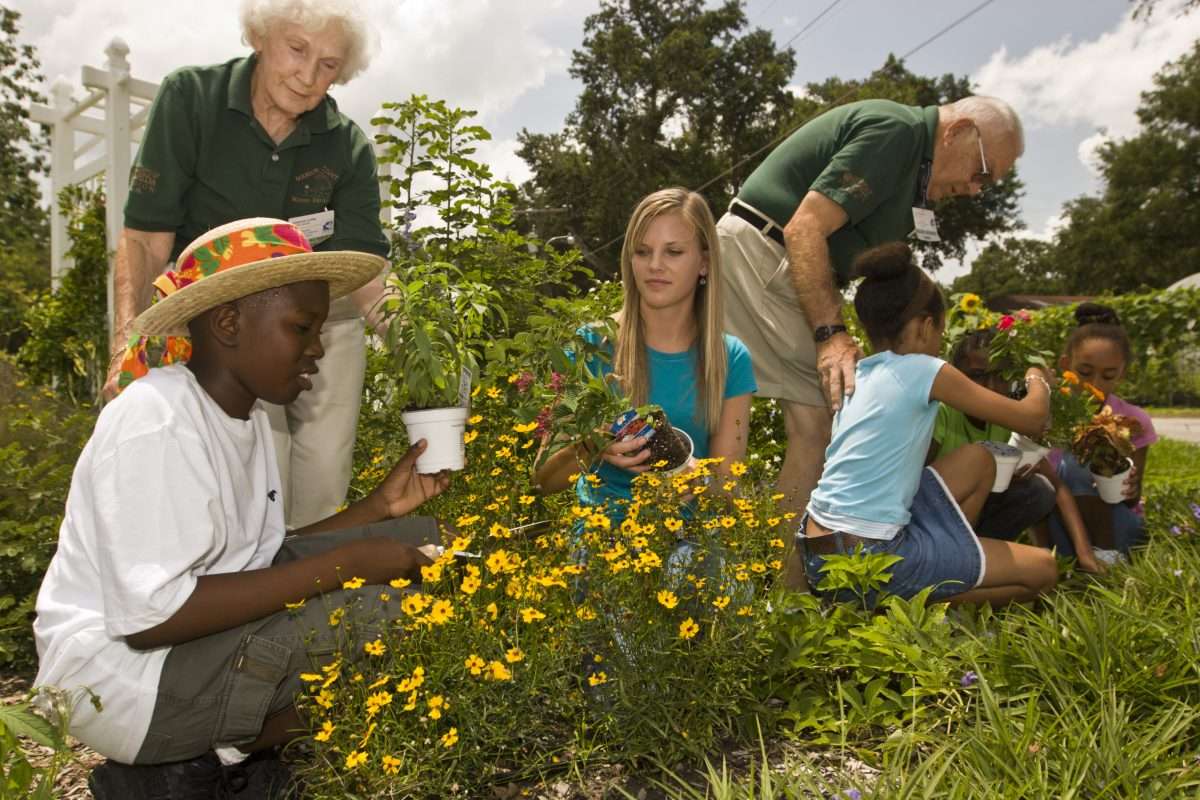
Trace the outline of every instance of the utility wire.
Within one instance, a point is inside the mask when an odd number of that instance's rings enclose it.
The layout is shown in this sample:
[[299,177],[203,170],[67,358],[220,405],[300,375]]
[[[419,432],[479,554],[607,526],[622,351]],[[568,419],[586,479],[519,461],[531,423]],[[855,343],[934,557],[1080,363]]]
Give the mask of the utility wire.
[[797,33],[790,38],[782,47],[785,48],[792,44],[795,40],[802,36],[821,20],[827,14],[842,2],[842,0],[834,0],[812,19]]
[[[697,187],[692,191],[700,192],[729,175],[766,151],[772,148],[824,111],[837,105],[854,93],[855,89],[849,89],[840,96],[816,109],[813,113],[719,174]],[[900,56],[901,61],[906,60],[992,4],[996,0],[985,0]],[[624,234],[620,234],[593,251],[599,253],[604,251],[617,242],[624,238]],[[835,0],[822,14],[829,10],[841,0]]]

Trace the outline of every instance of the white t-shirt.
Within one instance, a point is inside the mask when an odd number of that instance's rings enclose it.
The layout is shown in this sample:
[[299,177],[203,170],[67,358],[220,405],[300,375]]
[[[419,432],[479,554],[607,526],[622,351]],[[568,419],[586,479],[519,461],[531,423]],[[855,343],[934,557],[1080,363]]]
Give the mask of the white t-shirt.
[[84,691],[75,691],[70,730],[77,738],[109,758],[130,764],[141,747],[153,713],[160,673],[169,647],[138,651],[127,646],[124,636],[151,628],[169,619],[191,595],[198,576],[268,567],[284,538],[284,524],[277,466],[266,412],[256,404],[248,421],[229,417],[203,389],[183,364],[151,370],[104,409],[74,471],[57,549],[38,595],[34,630],[40,665],[35,683],[72,691],[87,686],[100,698],[104,711],[97,712]]

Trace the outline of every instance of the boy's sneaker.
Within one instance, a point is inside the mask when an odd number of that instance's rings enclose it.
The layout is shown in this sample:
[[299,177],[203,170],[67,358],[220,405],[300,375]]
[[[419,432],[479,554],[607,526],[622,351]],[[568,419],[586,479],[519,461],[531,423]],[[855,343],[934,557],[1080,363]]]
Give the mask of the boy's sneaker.
[[288,800],[297,796],[290,770],[279,759],[274,750],[267,750],[252,756],[240,764],[224,767],[212,751],[194,759],[159,765],[128,765],[108,760],[92,771],[88,784],[95,800],[213,800],[217,798],[233,798],[237,800]]
[[209,752],[195,759],[158,765],[128,765],[109,760],[94,769],[89,777],[88,785],[95,800],[211,800],[215,797],[222,778],[222,767],[215,753]]

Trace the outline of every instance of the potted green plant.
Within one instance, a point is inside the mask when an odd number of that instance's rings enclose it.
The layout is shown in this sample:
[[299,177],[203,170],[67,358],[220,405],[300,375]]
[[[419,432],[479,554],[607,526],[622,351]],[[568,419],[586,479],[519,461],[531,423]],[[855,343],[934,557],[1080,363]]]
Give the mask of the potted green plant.
[[496,291],[486,284],[462,280],[460,272],[452,263],[414,260],[405,264],[402,274],[392,274],[382,309],[387,323],[385,343],[395,362],[394,386],[410,442],[425,438],[428,447],[416,463],[419,473],[463,469],[465,453],[463,438],[471,384],[478,371],[486,326],[495,315],[504,318]]
[[1071,449],[1076,458],[1091,471],[1101,498],[1106,503],[1114,504],[1124,501],[1123,485],[1133,465],[1132,456],[1136,449],[1131,438],[1140,432],[1140,423],[1132,417],[1116,414],[1106,407],[1090,421],[1079,428]]

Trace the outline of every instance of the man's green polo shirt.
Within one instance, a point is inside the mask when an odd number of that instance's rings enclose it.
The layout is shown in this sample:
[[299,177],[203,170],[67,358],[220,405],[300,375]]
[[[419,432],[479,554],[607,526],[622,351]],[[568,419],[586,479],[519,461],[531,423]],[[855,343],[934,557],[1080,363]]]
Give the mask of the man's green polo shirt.
[[277,146],[253,116],[250,97],[255,55],[213,66],[182,68],[164,79],[151,109],[131,176],[130,191],[125,208],[125,226],[137,230],[175,232],[172,260],[195,238],[212,228],[241,218],[261,216],[285,219],[329,209],[335,212],[333,237],[316,246],[316,250],[353,250],[387,256],[389,247],[379,222],[380,204],[376,162],[370,142],[360,128],[340,111],[328,95],[316,108],[302,115],[290,135]]
[[912,213],[922,161],[932,160],[938,117],[938,107],[912,107],[885,100],[867,100],[836,107],[808,122],[777,147],[747,179],[737,198],[771,218],[781,227],[786,225],[809,190],[819,192],[845,209],[849,222],[828,238],[831,258],[839,285],[847,284],[854,256],[868,247],[905,238],[914,228]]

